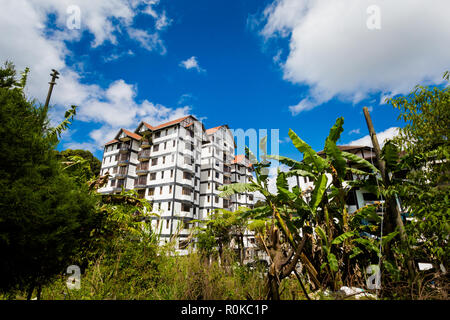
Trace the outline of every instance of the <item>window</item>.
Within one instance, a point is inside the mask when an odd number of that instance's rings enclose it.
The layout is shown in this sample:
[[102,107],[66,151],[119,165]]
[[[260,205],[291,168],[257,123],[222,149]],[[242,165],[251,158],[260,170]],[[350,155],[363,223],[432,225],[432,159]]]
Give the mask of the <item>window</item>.
[[161,171],[161,179],[164,179],[164,171]]
[[171,202],[168,202],[168,210],[171,210]]
[[161,186],[160,189],[160,195],[162,195],[163,191],[163,186]]
[[182,190],[182,194],[185,195],[191,195],[191,190],[188,188],[183,187]]
[[[172,192],[172,186],[169,186],[169,194],[173,193]],[[170,202],[169,205],[170,207]]]
[[207,202],[210,202],[210,196],[207,196]]
[[163,156],[162,160],[162,164],[165,164],[165,160],[166,156]]
[[150,180],[156,180],[156,173],[151,173],[150,176]]
[[156,166],[158,163],[158,158],[153,158],[152,161],[152,166]]
[[171,162],[173,163],[175,159],[175,155],[173,154],[172,153],[172,158]]
[[160,138],[161,134],[160,130],[159,132],[156,132],[155,134],[155,138]]
[[165,130],[165,134],[167,137],[168,133],[168,129]]
[[170,175],[171,178],[173,178],[173,174],[174,170],[169,171],[171,172]]
[[216,195],[215,197],[215,203],[218,203],[219,201],[219,199]]
[[190,207],[191,209],[190,205],[183,203],[182,203],[181,207],[181,211],[186,212],[190,212]]
[[118,155],[115,155],[114,160],[115,161],[119,160],[118,159]]
[[164,151],[167,147],[167,142],[164,142]]
[[116,167],[113,168],[113,173],[117,173],[118,168]]
[[217,183],[215,183],[215,190],[217,190],[218,192],[219,188],[219,184]]
[[211,174],[211,170],[208,170],[208,176],[209,178]]
[[153,147],[153,152],[155,152],[159,151],[159,144],[155,145]]
[[166,222],[166,227],[168,230],[169,226],[169,219],[167,219]]
[[111,180],[111,186],[114,187],[116,182],[116,180]]
[[183,179],[189,180],[192,179],[191,173],[189,172],[183,172]]
[[208,183],[208,189],[210,189],[210,183]]
[[154,194],[154,192],[155,188],[149,188],[148,190],[148,194],[149,196],[153,196]]
[[188,240],[179,240],[179,249],[182,250],[187,248],[189,244],[190,241]]
[[176,145],[176,140],[173,140],[173,147],[177,146]]
[[220,176],[219,172],[216,171],[215,174],[215,176],[218,180],[220,177]]

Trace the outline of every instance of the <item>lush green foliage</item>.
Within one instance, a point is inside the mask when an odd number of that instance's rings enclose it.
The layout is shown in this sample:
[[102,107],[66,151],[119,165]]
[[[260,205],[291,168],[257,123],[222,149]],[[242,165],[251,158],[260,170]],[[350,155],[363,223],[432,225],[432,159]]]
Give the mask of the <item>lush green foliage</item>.
[[87,185],[79,186],[64,172],[54,153],[55,141],[50,135],[46,111],[34,102],[26,99],[23,90],[26,79],[26,72],[20,81],[15,80],[15,71],[12,64],[7,64],[5,69],[0,69],[0,127],[2,156],[0,160],[0,186],[2,193],[0,200],[0,250],[2,257],[0,264],[0,290],[4,292],[19,289],[26,289],[31,293],[34,287],[39,287],[46,283],[72,263],[75,255],[80,251],[83,241],[89,237],[95,201],[88,191]]

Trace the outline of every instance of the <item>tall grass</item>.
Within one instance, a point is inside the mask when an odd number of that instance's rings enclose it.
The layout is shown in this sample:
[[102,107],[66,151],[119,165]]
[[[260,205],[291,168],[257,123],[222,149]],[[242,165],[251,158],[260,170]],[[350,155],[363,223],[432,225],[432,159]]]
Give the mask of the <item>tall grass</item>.
[[[196,252],[192,252],[185,256],[176,255],[172,247],[160,247],[136,241],[113,247],[109,252],[105,252],[89,264],[86,270],[82,270],[81,281],[81,288],[77,290],[69,290],[66,285],[67,275],[60,275],[53,283],[42,290],[42,299],[93,299],[97,300],[112,299],[141,300],[145,299],[156,300],[224,300],[265,299],[265,281],[266,270],[260,269],[251,269],[246,266],[241,266],[236,262],[232,262],[226,266],[220,264],[217,260],[209,261]],[[294,279],[285,279],[281,285],[282,299],[304,299],[300,288]],[[227,261],[237,261],[231,252],[225,252],[228,256]]]

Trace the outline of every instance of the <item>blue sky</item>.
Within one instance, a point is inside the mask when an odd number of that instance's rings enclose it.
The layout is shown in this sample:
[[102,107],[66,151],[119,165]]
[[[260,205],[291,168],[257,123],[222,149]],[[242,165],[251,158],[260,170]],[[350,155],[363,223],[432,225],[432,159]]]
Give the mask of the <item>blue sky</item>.
[[[134,130],[142,118],[154,124],[190,113],[202,119],[206,128],[227,124],[232,128],[280,129],[280,154],[298,158],[298,153],[286,138],[290,127],[316,150],[321,150],[329,129],[338,117],[344,116],[345,122],[340,144],[346,144],[356,140],[366,144],[368,132],[362,112],[362,106],[369,106],[376,130],[388,138],[402,123],[397,120],[398,112],[383,102],[383,97],[407,93],[417,84],[438,84],[448,64],[447,48],[441,55],[432,51],[433,46],[438,46],[438,36],[428,36],[436,29],[441,37],[448,37],[448,31],[442,31],[446,21],[438,12],[448,12],[448,1],[437,1],[436,10],[420,16],[416,25],[409,25],[409,31],[420,30],[420,34],[404,38],[404,27],[398,21],[410,21],[423,5],[422,1],[412,1],[406,10],[399,5],[387,5],[382,1],[347,1],[348,9],[343,9],[331,1],[326,7],[303,0],[266,0],[126,1],[116,0],[93,5],[88,1],[34,1],[18,0],[4,10],[30,16],[30,25],[24,25],[41,40],[34,45],[55,58],[55,66],[63,75],[55,89],[53,117],[58,120],[67,105],[76,104],[80,106],[79,114],[57,149],[82,147],[91,150],[98,158],[102,157],[102,145],[120,127]],[[37,54],[27,53],[10,43],[0,41],[1,59],[12,58],[20,68],[27,64],[37,75],[31,81],[30,94],[44,102],[47,88],[41,85],[48,80],[45,67],[53,64]],[[79,5],[81,29],[67,30],[67,7],[71,4]],[[405,55],[423,35],[427,36],[429,51]],[[370,29],[366,21],[381,16],[381,28]],[[379,16],[366,10],[371,3],[379,3]],[[101,115],[104,110],[113,110],[117,113],[109,118]],[[33,19],[44,25],[36,30]],[[431,25],[423,30],[424,21]]]

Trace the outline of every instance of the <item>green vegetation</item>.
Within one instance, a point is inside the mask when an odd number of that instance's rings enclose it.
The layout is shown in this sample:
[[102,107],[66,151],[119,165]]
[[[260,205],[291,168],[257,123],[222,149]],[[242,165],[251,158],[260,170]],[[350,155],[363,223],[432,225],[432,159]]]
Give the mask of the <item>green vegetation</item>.
[[[0,70],[0,144],[3,156],[0,160],[0,186],[2,190],[0,201],[0,293],[4,299],[30,299],[35,296],[40,299],[342,299],[338,292],[342,286],[366,288],[368,266],[381,263],[381,289],[368,291],[386,299],[447,299],[449,248],[449,144],[448,140],[450,95],[449,88],[418,88],[408,96],[389,100],[406,123],[399,136],[385,144],[382,158],[392,176],[391,184],[384,184],[376,167],[371,163],[341,149],[336,144],[343,131],[344,119],[338,118],[325,139],[323,153],[318,154],[291,129],[288,134],[299,153],[299,159],[265,155],[265,138],[260,142],[262,154],[259,160],[247,149],[256,177],[248,183],[237,183],[223,186],[221,196],[226,197],[243,192],[258,192],[265,198],[252,209],[242,208],[236,211],[218,210],[212,213],[206,222],[194,221],[188,255],[180,256],[176,253],[174,239],[164,245],[160,244],[158,230],[151,229],[151,204],[132,190],[115,195],[99,195],[96,190],[108,181],[108,176],[98,177],[100,163],[89,151],[78,150],[54,151],[61,133],[67,129],[76,113],[77,107],[73,106],[66,112],[65,120],[55,128],[50,128],[46,109],[24,97],[27,69],[18,81],[13,64],[7,63]],[[378,197],[399,199],[409,216],[405,227],[407,242],[401,241],[398,230],[380,233],[386,222],[376,213],[389,203],[376,202],[350,214],[347,210],[346,199],[352,188],[365,188]],[[254,231],[258,247],[269,256],[269,266],[244,264],[243,235],[245,228]],[[278,171],[276,179],[276,193],[270,193],[268,170],[271,160],[276,160],[290,168],[287,172]],[[81,270],[81,289],[68,289],[66,269],[70,265],[79,265]],[[289,177],[308,177],[314,184],[310,191],[288,186]],[[435,267],[431,272],[418,271],[417,262],[430,262]],[[408,261],[414,261],[412,277],[408,269]],[[359,180],[347,179],[351,174],[357,175]]]

